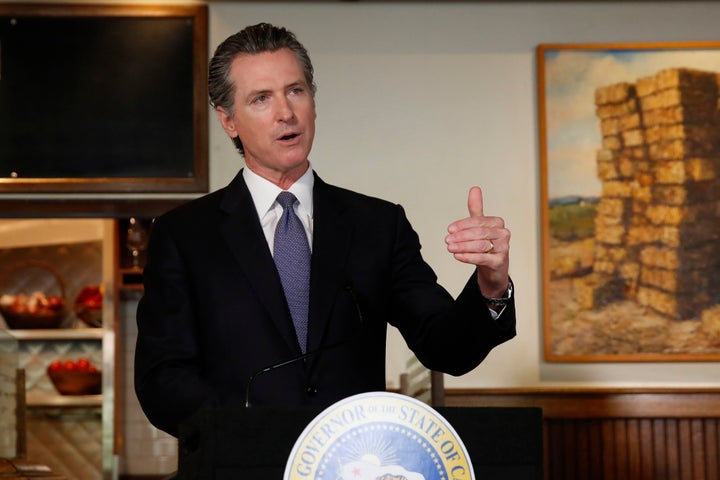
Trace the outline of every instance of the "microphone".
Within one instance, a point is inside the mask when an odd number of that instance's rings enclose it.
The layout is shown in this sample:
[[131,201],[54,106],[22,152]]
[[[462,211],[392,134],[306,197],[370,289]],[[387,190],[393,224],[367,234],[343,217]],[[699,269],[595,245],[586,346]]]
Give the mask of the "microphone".
[[[249,408],[251,404],[250,400],[253,383],[257,377],[264,374],[283,367],[302,361],[319,354],[346,344],[351,339],[355,336],[349,336],[328,344],[322,345],[318,348],[312,351],[299,355],[278,363],[267,366],[253,373],[247,380],[245,392],[245,407]],[[364,325],[364,320],[358,299],[351,285],[347,283],[342,289],[347,292],[351,298],[356,311],[359,323],[361,329]]]

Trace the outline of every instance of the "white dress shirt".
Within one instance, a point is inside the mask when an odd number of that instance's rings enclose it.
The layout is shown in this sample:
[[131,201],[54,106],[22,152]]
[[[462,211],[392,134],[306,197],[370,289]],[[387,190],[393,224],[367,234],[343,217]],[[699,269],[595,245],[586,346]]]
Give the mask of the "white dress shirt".
[[[274,249],[274,236],[276,227],[283,213],[283,207],[277,203],[276,198],[283,190],[276,185],[253,172],[248,168],[243,168],[243,177],[249,190],[259,217],[264,234],[271,253]],[[288,190],[295,195],[298,201],[294,206],[295,211],[305,229],[308,239],[308,243],[312,252],[313,224],[313,197],[314,175],[310,166],[303,176],[294,183]]]

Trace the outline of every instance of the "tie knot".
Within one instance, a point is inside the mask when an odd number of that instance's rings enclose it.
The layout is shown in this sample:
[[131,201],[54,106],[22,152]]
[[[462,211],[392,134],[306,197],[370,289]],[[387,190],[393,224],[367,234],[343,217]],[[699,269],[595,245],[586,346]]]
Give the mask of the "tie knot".
[[288,191],[282,191],[277,197],[277,202],[285,209],[293,206],[296,200],[295,195]]

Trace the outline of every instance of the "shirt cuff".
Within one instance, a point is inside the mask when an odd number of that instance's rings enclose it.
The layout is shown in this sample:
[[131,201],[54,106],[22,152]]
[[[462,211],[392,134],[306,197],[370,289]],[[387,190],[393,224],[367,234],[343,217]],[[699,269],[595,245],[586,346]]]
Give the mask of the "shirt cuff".
[[488,308],[489,311],[493,320],[497,321],[505,310],[506,310],[507,306],[503,306],[503,308],[498,312],[490,308]]

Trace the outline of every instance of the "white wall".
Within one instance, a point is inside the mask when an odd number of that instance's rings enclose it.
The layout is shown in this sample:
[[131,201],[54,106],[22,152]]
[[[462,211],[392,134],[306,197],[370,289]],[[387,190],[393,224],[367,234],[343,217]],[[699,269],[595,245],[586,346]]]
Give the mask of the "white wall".
[[[225,2],[210,4],[210,50],[226,37],[246,25],[266,20],[292,29],[309,50],[316,69],[318,115],[316,140],[310,161],[325,180],[403,204],[423,242],[423,253],[449,291],[457,294],[471,270],[453,260],[445,250],[443,239],[447,224],[465,215],[467,188],[476,183],[485,190],[486,213],[504,217],[512,233],[511,273],[517,286],[518,337],[495,351],[478,369],[460,378],[446,378],[447,387],[530,386],[565,384],[655,385],[716,384],[720,381],[717,365],[697,363],[550,364],[542,361],[542,316],[539,169],[535,46],[546,43],[715,40],[720,6],[711,2],[480,3],[244,3]],[[224,185],[235,173],[241,161],[214,120],[211,124],[211,180],[213,188]],[[394,380],[402,369],[406,353],[401,339],[393,338],[389,379]]]

